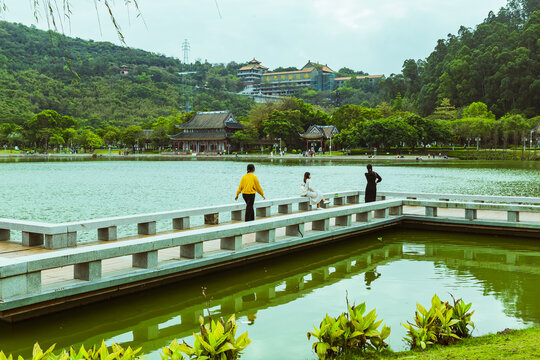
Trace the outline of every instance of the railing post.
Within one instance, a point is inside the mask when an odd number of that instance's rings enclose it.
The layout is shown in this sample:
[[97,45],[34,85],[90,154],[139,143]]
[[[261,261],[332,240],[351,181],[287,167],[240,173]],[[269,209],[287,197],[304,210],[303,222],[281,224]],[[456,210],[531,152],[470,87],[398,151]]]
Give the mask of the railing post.
[[215,225],[219,224],[219,213],[213,213],[209,214],[205,214],[204,217],[204,224],[207,225]]
[[356,222],[367,222],[371,221],[372,213],[371,211],[366,211],[368,212],[364,212],[358,213],[356,215]]
[[238,250],[242,249],[243,245],[242,240],[242,235],[235,235],[237,236],[226,237],[221,239],[220,244],[220,248],[224,250]]
[[39,233],[34,233],[30,232],[22,231],[22,245],[25,246],[38,246],[43,244],[44,240],[44,235]]
[[335,206],[338,205],[344,205],[344,197],[342,196],[338,196],[333,198],[333,203]]
[[288,214],[292,213],[292,204],[281,204],[283,205],[278,205],[278,213],[281,214]]
[[102,275],[102,261],[100,260],[90,262],[77,264],[74,265],[74,278],[87,281],[93,281],[101,279]]
[[242,221],[245,217],[245,209],[241,209],[243,210],[237,210],[231,211],[231,220],[234,221]]
[[519,222],[520,220],[520,215],[519,211],[508,211],[507,214],[507,221],[510,222]]
[[22,295],[30,294],[35,293],[41,291],[41,273],[42,272],[38,271],[4,278],[0,278],[0,300],[6,299]]
[[10,230],[8,229],[0,229],[0,241],[9,241],[10,239]]
[[465,218],[469,220],[472,220],[477,219],[477,209],[465,209]]
[[425,209],[425,215],[429,217],[437,217],[437,207],[426,206]]
[[203,243],[201,242],[202,243],[198,243],[183,245],[180,246],[180,256],[186,258],[195,259],[202,258],[204,250],[203,249]]
[[152,222],[138,223],[138,234],[141,235],[151,235],[156,234],[156,223],[157,222],[153,221]]
[[376,201],[379,201],[386,200],[386,196],[376,196]]
[[313,221],[312,224],[312,230],[321,231],[329,231],[329,226],[330,222],[329,219],[323,219],[321,220]]
[[389,215],[389,210],[388,208],[384,208],[384,209],[375,210],[374,218],[387,218]]
[[351,226],[352,220],[352,215],[342,215],[344,216],[339,216],[335,218],[335,225],[338,226]]
[[109,226],[111,227],[99,228],[98,231],[98,240],[101,241],[110,241],[117,240],[117,226]]
[[145,252],[134,254],[132,256],[132,266],[136,268],[142,268],[147,269],[157,267],[158,261],[158,253],[157,249],[152,251]]
[[306,211],[311,210],[312,207],[308,199],[307,201],[298,203],[298,207],[299,211]]
[[390,207],[389,210],[389,215],[395,216],[399,216],[402,215],[403,211],[403,206],[399,205],[401,206]]
[[275,242],[275,229],[268,229],[270,230],[266,230],[256,231],[255,236],[256,242],[267,243],[271,243]]
[[178,230],[182,230],[191,228],[190,227],[190,218],[188,217],[182,217],[180,218],[173,218],[172,223],[173,221],[173,229]]
[[359,203],[359,195],[354,195],[350,196],[347,196],[347,204],[355,204]]
[[49,249],[59,249],[64,248],[73,247],[77,245],[77,232],[65,232],[67,233],[53,234],[46,234],[44,238],[44,248]]
[[271,216],[271,208],[270,206],[266,206],[264,207],[260,207],[256,208],[256,217],[267,217]]
[[291,226],[286,226],[285,233],[288,236],[296,236],[294,237],[300,236],[304,237],[304,223],[299,223],[301,224],[289,225]]

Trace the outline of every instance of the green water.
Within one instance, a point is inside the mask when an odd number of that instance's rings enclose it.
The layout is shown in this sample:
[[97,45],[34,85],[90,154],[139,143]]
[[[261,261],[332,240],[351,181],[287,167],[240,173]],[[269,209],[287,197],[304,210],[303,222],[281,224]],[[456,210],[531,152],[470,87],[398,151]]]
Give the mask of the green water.
[[[405,331],[400,323],[411,319],[417,302],[428,304],[435,291],[442,299],[449,299],[449,292],[474,304],[475,336],[503,329],[540,325],[540,243],[536,240],[403,230],[379,233],[218,273],[13,325],[0,324],[0,348],[7,352],[28,354],[35,340],[46,346],[56,343],[58,347],[82,343],[113,342],[142,347],[152,360],[159,358],[159,349],[175,338],[189,338],[197,328],[196,320],[204,305],[200,286],[207,286],[212,299],[211,310],[216,316],[237,313],[241,331],[248,331],[253,341],[245,353],[245,359],[304,359],[315,358],[305,334],[327,314],[336,315],[344,310],[346,291],[351,302],[366,302],[392,329],[389,343],[395,351],[406,347],[401,338]],[[94,161],[90,162],[0,163],[0,217],[57,222],[231,203],[240,177],[245,171],[245,163],[222,161]],[[383,178],[380,191],[432,192],[501,195],[540,196],[540,163],[500,162],[398,164],[385,161],[374,166]],[[306,160],[301,162],[281,161],[256,163],[256,173],[269,199],[297,195],[304,171],[311,171],[313,184],[323,192],[365,188],[364,165],[341,162],[323,163]],[[375,239],[383,237],[383,244]]]
[[[0,344],[4,351],[28,354],[35,340],[46,346],[56,343],[58,347],[83,343],[87,345],[105,340],[107,344],[114,342],[142,348],[153,359],[159,359],[159,350],[174,338],[184,338],[190,342],[192,333],[198,329],[196,320],[204,305],[200,286],[206,286],[212,299],[210,307],[213,315],[227,317],[235,311],[240,324],[239,332],[247,331],[253,342],[245,351],[245,359],[302,359],[315,358],[305,334],[327,314],[336,315],[345,309],[346,292],[351,302],[366,302],[368,308],[376,308],[378,314],[393,330],[388,342],[395,351],[406,347],[401,339],[405,333],[400,323],[411,319],[417,302],[427,305],[434,293],[450,301],[449,293],[473,303],[474,318],[477,327],[473,334],[480,335],[498,330],[540,325],[540,309],[537,304],[540,293],[540,243],[536,240],[487,236],[474,236],[434,232],[394,230],[346,240],[335,244],[260,262],[240,268],[213,274],[141,293],[135,294],[13,325],[0,324]],[[377,240],[380,235],[383,239],[382,243]]]

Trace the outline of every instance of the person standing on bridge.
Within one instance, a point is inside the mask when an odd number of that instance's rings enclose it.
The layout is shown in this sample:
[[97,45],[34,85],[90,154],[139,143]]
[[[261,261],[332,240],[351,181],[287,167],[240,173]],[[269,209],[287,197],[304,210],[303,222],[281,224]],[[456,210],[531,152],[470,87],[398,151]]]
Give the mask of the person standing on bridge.
[[254,220],[254,209],[253,207],[255,199],[255,194],[258,193],[265,199],[264,193],[259,183],[258,178],[254,174],[255,170],[255,166],[252,164],[247,164],[247,173],[241,179],[236,195],[235,200],[238,200],[239,193],[242,193],[243,198],[246,203],[245,218],[245,222]]
[[367,171],[368,171],[365,175],[367,182],[366,188],[365,191],[365,203],[377,201],[376,200],[377,184],[381,182],[382,180],[381,176],[372,170],[372,165],[368,163],[367,167]]

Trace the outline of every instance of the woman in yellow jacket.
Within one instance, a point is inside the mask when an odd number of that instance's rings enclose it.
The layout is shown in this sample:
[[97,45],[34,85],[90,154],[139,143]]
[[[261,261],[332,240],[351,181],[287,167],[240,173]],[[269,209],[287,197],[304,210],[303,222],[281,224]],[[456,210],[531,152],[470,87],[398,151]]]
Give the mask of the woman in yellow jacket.
[[236,195],[235,200],[238,200],[239,193],[242,193],[243,198],[246,203],[245,222],[254,220],[254,211],[253,206],[255,198],[255,193],[259,193],[264,200],[265,198],[264,193],[262,189],[256,176],[254,175],[255,167],[253,164],[247,164],[247,173],[241,179]]

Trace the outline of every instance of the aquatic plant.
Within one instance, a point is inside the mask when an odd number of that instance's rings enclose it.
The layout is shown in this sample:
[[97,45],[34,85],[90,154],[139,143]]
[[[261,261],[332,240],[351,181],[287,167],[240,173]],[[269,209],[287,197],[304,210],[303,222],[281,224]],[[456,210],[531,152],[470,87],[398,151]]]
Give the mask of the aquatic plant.
[[[54,354],[55,345],[53,345],[45,351],[43,351],[38,343],[34,345],[31,359],[34,360],[121,360],[142,360],[146,358],[142,355],[139,355],[141,348],[133,350],[131,347],[125,348],[117,344],[111,344],[110,350],[102,340],[101,346],[93,346],[86,350],[83,344],[77,351],[74,347],[71,347],[67,350],[63,350],[58,354]],[[0,351],[0,360],[13,360],[13,355],[6,356],[3,351]],[[17,360],[24,360],[23,356],[19,356]]]
[[461,299],[457,300],[452,296],[454,302],[453,306],[446,302],[442,302],[435,293],[431,301],[431,308],[428,310],[418,302],[416,308],[412,324],[409,320],[406,324],[402,324],[408,332],[403,339],[409,344],[411,349],[419,348],[424,349],[433,344],[448,345],[453,344],[462,339],[470,336],[470,330],[474,328],[474,324],[471,318],[474,311],[469,312],[472,303],[467,304]]
[[377,317],[375,308],[364,316],[366,309],[365,302],[357,306],[350,306],[347,299],[348,312],[343,313],[336,318],[332,318],[327,314],[320,324],[319,328],[314,326],[314,330],[307,333],[308,340],[313,336],[319,340],[312,345],[319,359],[325,359],[334,358],[345,353],[359,353],[367,351],[379,351],[388,346],[384,341],[390,334],[391,328],[383,325],[381,331],[377,330],[383,320],[376,321]]

